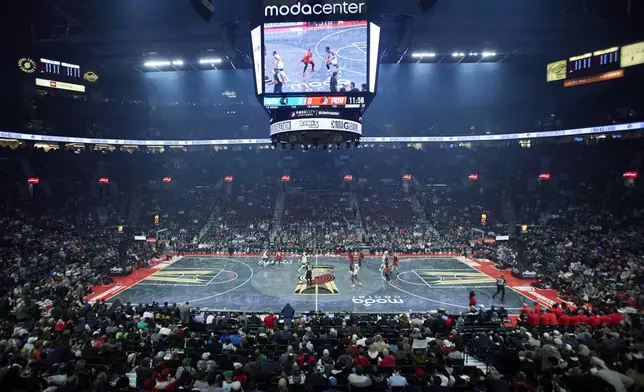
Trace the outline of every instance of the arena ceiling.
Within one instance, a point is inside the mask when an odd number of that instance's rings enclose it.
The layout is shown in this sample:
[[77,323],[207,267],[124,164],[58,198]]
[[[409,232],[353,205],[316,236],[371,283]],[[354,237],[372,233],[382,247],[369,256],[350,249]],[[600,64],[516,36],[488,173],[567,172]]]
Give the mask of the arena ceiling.
[[[518,59],[554,59],[593,49],[619,45],[644,39],[637,26],[644,15],[644,2],[635,0],[423,0],[424,10],[417,0],[372,0],[369,5],[375,12],[383,29],[383,62],[416,62],[410,55],[414,51],[431,51],[443,53],[491,50],[501,54],[493,61],[512,61]],[[89,57],[104,66],[118,65],[132,67],[143,61],[146,54],[155,53],[171,56],[201,56],[205,53],[231,58],[233,67],[250,67],[246,60],[235,57],[235,53],[250,52],[248,15],[258,0],[213,0],[216,8],[212,21],[208,23],[201,19],[191,6],[189,0],[113,0],[101,2],[88,2],[84,0],[26,0],[15,10],[20,13],[14,18],[20,48],[28,47],[33,51],[70,56],[79,61]]]

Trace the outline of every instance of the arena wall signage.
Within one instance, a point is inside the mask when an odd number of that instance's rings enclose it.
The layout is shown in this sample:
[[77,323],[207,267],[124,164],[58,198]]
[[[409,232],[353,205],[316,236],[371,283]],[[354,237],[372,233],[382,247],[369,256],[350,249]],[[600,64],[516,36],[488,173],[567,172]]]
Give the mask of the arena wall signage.
[[18,62],[18,66],[21,71],[25,73],[32,73],[36,71],[36,64],[34,60],[30,58],[21,58]]
[[270,135],[272,136],[280,133],[297,131],[318,130],[335,130],[347,132],[351,132],[362,135],[362,124],[358,122],[349,120],[322,118],[311,118],[309,119],[296,119],[277,122],[270,126]]
[[84,74],[83,78],[87,81],[91,83],[95,83],[99,78],[97,74],[91,71],[89,71]]
[[363,19],[367,11],[367,0],[312,0],[308,1],[294,0],[265,0],[263,3],[263,16],[264,22],[292,22],[305,20],[310,21],[337,20],[348,20]]
[[[601,134],[620,132],[626,133],[644,129],[644,122],[635,122],[631,123],[551,131],[524,133],[519,133],[495,135],[476,135],[421,137],[362,137],[360,142],[367,143],[452,143],[475,142],[514,141],[529,139],[536,139],[554,137],[571,137],[580,135]],[[271,141],[269,138],[250,139],[221,139],[199,140],[147,140],[87,138],[64,136],[43,135],[0,131],[0,139],[13,139],[39,142],[97,144],[129,146],[133,145],[142,146],[200,146],[243,145],[270,145]]]

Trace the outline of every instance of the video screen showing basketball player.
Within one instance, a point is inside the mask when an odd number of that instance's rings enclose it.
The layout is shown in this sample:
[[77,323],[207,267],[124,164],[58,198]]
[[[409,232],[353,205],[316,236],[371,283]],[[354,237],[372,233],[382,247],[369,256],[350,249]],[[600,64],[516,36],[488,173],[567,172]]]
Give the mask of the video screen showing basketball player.
[[368,25],[366,21],[341,21],[337,22],[306,22],[272,23],[264,25],[265,80],[267,85],[264,91],[270,92],[275,90],[276,81],[275,74],[280,73],[288,81],[277,87],[277,91],[281,87],[283,93],[321,92],[332,92],[331,77],[337,72],[335,92],[360,93],[359,89],[350,87],[352,82],[354,86],[361,86],[367,83]]

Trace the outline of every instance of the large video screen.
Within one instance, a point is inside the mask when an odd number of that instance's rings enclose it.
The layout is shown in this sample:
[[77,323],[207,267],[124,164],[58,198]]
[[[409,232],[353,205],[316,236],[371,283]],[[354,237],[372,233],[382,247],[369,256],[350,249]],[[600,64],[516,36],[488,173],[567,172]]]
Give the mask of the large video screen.
[[369,46],[367,21],[340,21],[338,22],[310,22],[270,23],[264,24],[263,44],[264,56],[264,93],[274,94],[314,92],[347,93],[359,93],[368,91],[368,62]]

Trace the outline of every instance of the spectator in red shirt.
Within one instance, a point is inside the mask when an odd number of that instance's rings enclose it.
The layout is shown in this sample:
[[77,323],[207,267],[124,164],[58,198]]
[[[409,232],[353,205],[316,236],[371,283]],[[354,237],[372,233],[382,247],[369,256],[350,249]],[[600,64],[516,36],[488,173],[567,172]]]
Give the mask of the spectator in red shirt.
[[395,367],[396,365],[396,361],[395,357],[391,354],[390,354],[388,349],[384,348],[382,353],[383,357],[381,361],[380,359],[379,366],[386,367],[384,366]]
[[587,315],[582,311],[580,311],[580,312],[577,316],[578,324],[588,325],[589,321],[589,319]]
[[307,348],[306,347],[302,349],[302,353],[297,356],[296,360],[298,365],[304,370],[312,369],[315,365],[316,364],[316,360],[314,356],[310,354],[309,353]]
[[610,324],[613,325],[620,325],[623,319],[623,315],[620,313],[615,309],[609,316],[610,318]]
[[537,302],[534,302],[533,309],[534,313],[539,314],[540,314],[542,309],[541,305]]
[[588,325],[591,326],[597,326],[601,325],[601,320],[600,316],[595,313],[588,318]]
[[527,320],[528,325],[534,326],[535,325],[539,325],[540,319],[539,315],[533,312],[529,314]]
[[563,311],[559,304],[555,303],[552,307],[551,311],[557,318],[561,315]]
[[528,316],[531,312],[530,308],[529,307],[525,302],[520,309],[520,314],[522,315],[524,314],[528,314]]
[[550,318],[549,316],[544,309],[541,309],[539,316],[540,321],[539,322],[540,325],[549,325]]
[[569,325],[578,325],[579,323],[579,319],[576,313],[570,316],[570,320]]
[[600,316],[600,324],[603,325],[608,324],[610,325],[612,320],[610,316],[605,314],[602,312],[601,311],[599,318]]
[[365,356],[365,355],[364,351],[359,351],[358,356],[354,358],[353,362],[353,366],[356,367],[360,366],[365,367],[370,367],[371,365],[369,361]]
[[558,320],[556,315],[549,309],[547,309],[548,321],[548,325],[558,325]]
[[276,323],[277,317],[271,312],[263,319],[265,328],[270,329],[274,329]]
[[558,319],[559,326],[560,325],[564,325],[562,326],[570,325],[570,316],[566,313],[568,312],[562,312],[561,316]]

